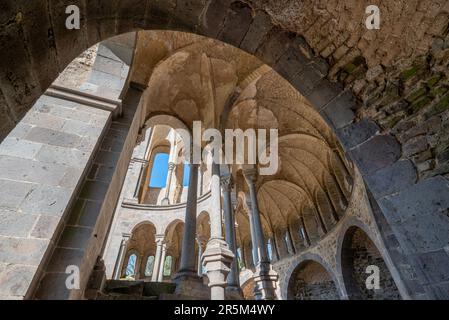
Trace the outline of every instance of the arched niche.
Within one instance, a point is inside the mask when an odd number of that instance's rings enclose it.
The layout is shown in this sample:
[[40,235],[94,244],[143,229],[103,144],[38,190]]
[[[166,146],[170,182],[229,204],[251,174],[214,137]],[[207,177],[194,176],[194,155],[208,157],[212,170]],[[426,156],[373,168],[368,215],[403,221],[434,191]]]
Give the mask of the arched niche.
[[339,292],[332,275],[323,265],[313,260],[307,260],[300,263],[294,270],[288,283],[287,296],[287,300],[336,300],[340,299]]
[[346,232],[343,239],[341,250],[341,267],[344,283],[347,293],[348,298],[352,300],[397,300],[402,298],[396,284],[379,250],[364,230],[358,227],[352,225]]

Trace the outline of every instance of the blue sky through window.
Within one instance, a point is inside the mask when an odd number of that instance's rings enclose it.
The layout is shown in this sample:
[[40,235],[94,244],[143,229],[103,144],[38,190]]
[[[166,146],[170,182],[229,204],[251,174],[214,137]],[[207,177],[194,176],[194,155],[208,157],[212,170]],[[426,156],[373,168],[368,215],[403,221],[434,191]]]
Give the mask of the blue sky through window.
[[184,166],[183,181],[183,185],[184,187],[188,187],[189,183],[190,170],[190,166],[189,164],[185,164]]
[[[162,188],[166,187],[166,183],[168,172],[168,165],[169,155],[165,153],[158,153],[155,157],[150,180],[149,186],[155,188]],[[183,186],[188,187],[189,182],[190,170],[190,164],[184,165],[183,180]]]
[[158,153],[155,157],[150,180],[150,185],[148,186],[155,188],[165,188],[168,172],[168,165],[169,155],[165,153]]

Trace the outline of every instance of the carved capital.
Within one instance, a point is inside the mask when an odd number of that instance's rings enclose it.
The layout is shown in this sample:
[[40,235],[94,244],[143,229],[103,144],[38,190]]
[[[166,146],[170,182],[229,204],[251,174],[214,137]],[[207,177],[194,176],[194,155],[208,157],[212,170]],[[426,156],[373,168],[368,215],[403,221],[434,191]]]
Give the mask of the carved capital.
[[223,190],[224,191],[230,192],[232,190],[233,186],[233,180],[231,175],[226,175],[228,176],[222,176],[220,179],[220,183]]
[[256,183],[258,175],[258,173],[257,169],[253,168],[249,169],[244,169],[243,172],[244,177],[248,184],[252,184],[254,185]]

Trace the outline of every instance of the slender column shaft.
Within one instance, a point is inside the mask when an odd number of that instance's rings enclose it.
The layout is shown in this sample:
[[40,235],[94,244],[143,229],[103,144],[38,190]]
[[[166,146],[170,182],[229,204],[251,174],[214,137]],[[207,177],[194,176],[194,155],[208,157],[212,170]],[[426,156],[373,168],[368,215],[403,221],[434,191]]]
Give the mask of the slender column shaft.
[[267,300],[276,299],[275,284],[278,278],[272,269],[268,254],[267,246],[263,232],[263,228],[258,205],[255,182],[257,178],[257,172],[254,168],[253,170],[244,171],[244,175],[248,185],[250,193],[252,213],[251,216],[253,222],[257,245],[259,249],[259,260],[256,269],[254,280],[256,284],[254,292],[256,299],[269,299]]
[[130,235],[128,234],[124,234],[122,239],[121,242],[115,266],[114,271],[113,279],[117,280],[120,279],[123,262],[125,257],[127,244],[130,237]]
[[254,181],[253,177],[249,179],[247,179],[250,192],[251,204],[252,212],[251,216],[253,224],[253,228],[255,233],[255,240],[257,244],[260,261],[257,263],[265,262],[269,262],[267,249],[263,232],[263,229],[260,216],[258,205],[256,190]]
[[197,208],[197,196],[198,174],[198,164],[191,164],[190,169],[189,186],[187,200],[187,204],[185,216],[185,221],[183,237],[181,256],[180,272],[191,272],[196,273],[195,264],[195,248]]
[[156,246],[156,251],[153,269],[151,281],[153,282],[157,282],[158,280],[158,275],[161,262],[162,249],[163,241],[163,236],[156,236],[156,242],[157,248]]
[[212,166],[211,189],[211,214],[210,219],[211,235],[211,239],[223,239],[222,227],[221,206],[221,199],[220,176],[220,169],[219,164],[213,163]]
[[251,241],[251,245],[252,265],[256,266],[258,264],[259,260],[259,252],[258,243],[254,226],[253,217],[252,219],[253,213],[248,211],[248,215],[250,227]]
[[225,234],[226,240],[228,244],[229,250],[233,253],[235,257],[233,261],[231,266],[231,270],[228,276],[227,281],[229,287],[240,287],[239,282],[239,274],[236,243],[235,228],[235,219],[233,210],[232,206],[231,197],[232,182],[231,176],[222,178],[224,214],[225,226]]
[[167,246],[165,243],[162,245],[160,265],[158,275],[158,282],[162,282],[163,280],[164,264],[165,266],[166,250]]

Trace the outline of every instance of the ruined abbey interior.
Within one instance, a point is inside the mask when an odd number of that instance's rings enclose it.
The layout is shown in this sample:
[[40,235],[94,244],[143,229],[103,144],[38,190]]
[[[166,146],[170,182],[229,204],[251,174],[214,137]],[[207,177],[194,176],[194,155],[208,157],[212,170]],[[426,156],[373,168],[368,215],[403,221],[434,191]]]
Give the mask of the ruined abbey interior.
[[[1,0],[0,11],[0,299],[71,300],[186,300],[430,300],[449,299],[449,4],[447,0],[378,0],[373,2],[354,0],[103,0]],[[217,164],[210,141],[203,141],[199,147],[208,161],[198,164],[190,160],[195,121],[201,123],[203,131],[247,130],[278,131],[278,143],[265,145],[262,151],[274,156],[278,165],[273,175],[260,174],[266,164]],[[380,29],[367,29],[365,8],[373,3],[380,8]],[[66,28],[66,6],[77,5],[81,12],[80,29]],[[249,137],[243,145],[248,150]]]

